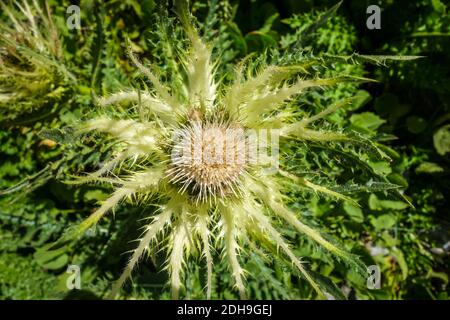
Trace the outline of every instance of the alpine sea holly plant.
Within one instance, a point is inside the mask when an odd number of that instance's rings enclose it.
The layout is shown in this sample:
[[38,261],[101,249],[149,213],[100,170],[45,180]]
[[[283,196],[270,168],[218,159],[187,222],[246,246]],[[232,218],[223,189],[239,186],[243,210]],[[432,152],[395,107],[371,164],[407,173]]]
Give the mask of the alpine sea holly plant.
[[[357,144],[387,157],[373,142],[359,134],[330,129],[324,118],[352,102],[347,100],[336,103],[315,114],[308,114],[298,110],[297,98],[311,90],[320,90],[344,82],[362,79],[345,75],[327,77],[309,76],[305,63],[275,65],[249,56],[236,66],[231,80],[219,73],[220,58],[213,60],[211,45],[200,37],[185,1],[175,1],[176,11],[188,43],[187,48],[177,46],[170,75],[158,76],[157,67],[144,65],[129,49],[130,59],[151,85],[147,90],[127,89],[99,99],[98,104],[103,107],[100,115],[80,124],[79,132],[85,134],[97,132],[115,140],[115,156],[103,162],[99,170],[77,179],[79,183],[104,183],[112,185],[114,190],[101,206],[77,227],[66,234],[62,240],[80,236],[123,201],[130,200],[140,204],[158,204],[158,210],[148,217],[149,221],[137,243],[121,276],[115,283],[109,297],[114,298],[146,252],[150,252],[156,244],[164,244],[167,251],[167,268],[170,275],[170,284],[173,298],[178,298],[180,289],[183,285],[183,271],[188,258],[200,255],[204,260],[206,271],[206,297],[211,298],[214,267],[213,263],[216,250],[224,256],[241,298],[246,298],[245,271],[240,260],[243,253],[257,247],[291,264],[322,298],[327,293],[310,273],[302,257],[297,256],[277,226],[284,222],[339,260],[364,273],[364,269],[358,258],[304,222],[299,213],[288,205],[288,192],[294,188],[311,191],[345,201],[354,202],[351,198],[319,183],[289,171],[282,158],[276,171],[267,171],[267,162],[253,161],[250,150],[254,142],[251,133],[266,132],[279,134],[280,147],[287,145],[307,148],[307,144],[322,145],[325,153],[329,144]],[[121,106],[131,106],[126,112]]]

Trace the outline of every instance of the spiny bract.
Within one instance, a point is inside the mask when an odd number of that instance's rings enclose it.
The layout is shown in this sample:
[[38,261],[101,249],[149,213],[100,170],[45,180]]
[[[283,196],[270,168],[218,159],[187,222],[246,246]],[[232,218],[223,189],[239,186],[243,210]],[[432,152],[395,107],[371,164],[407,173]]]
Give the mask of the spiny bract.
[[[135,107],[122,118],[103,116],[89,120],[82,127],[81,132],[98,132],[110,135],[117,140],[117,155],[104,163],[101,169],[85,177],[80,177],[81,182],[105,182],[115,185],[115,192],[76,230],[80,234],[88,229],[123,200],[128,198],[145,202],[157,198],[161,204],[151,219],[130,258],[125,270],[114,286],[110,298],[114,297],[131,274],[139,260],[154,242],[167,242],[168,254],[167,267],[169,271],[173,298],[178,298],[184,261],[194,253],[201,253],[205,260],[207,272],[207,297],[211,298],[213,265],[213,248],[222,249],[241,297],[247,297],[244,282],[245,273],[238,260],[243,243],[253,241],[275,245],[280,250],[279,254],[288,258],[322,298],[322,290],[307,271],[300,258],[295,255],[273,222],[281,219],[320,245],[338,258],[348,262],[354,262],[353,256],[325,239],[321,234],[299,220],[296,214],[285,205],[283,191],[287,182],[345,200],[350,200],[345,196],[290,173],[281,166],[274,171],[268,170],[269,161],[256,161],[247,155],[253,146],[250,132],[277,132],[280,141],[303,142],[312,141],[320,143],[349,140],[343,133],[311,129],[311,124],[336,110],[343,104],[334,105],[313,116],[297,121],[293,110],[286,107],[288,101],[310,88],[328,86],[340,82],[343,78],[307,79],[298,76],[303,68],[295,65],[285,66],[268,65],[255,72],[247,72],[248,58],[239,64],[235,70],[234,81],[230,84],[218,80],[216,65],[211,56],[211,48],[200,38],[193,25],[186,8],[177,11],[190,45],[188,50],[179,53],[185,80],[181,89],[165,83],[156,76],[153,68],[146,67],[130,52],[131,59],[140,71],[152,83],[152,91],[129,90],[99,99],[99,106],[131,104]],[[223,162],[211,161],[219,152],[229,157]],[[268,159],[277,154],[275,149]]]
[[67,83],[70,77],[73,81],[73,77],[68,73],[63,64],[63,53],[60,40],[47,3],[45,3],[45,9],[41,8],[40,4],[35,0],[30,5],[26,0],[16,3],[17,10],[12,9],[2,2],[0,5],[8,21],[2,21],[0,27],[0,120],[13,120],[24,114],[32,112],[44,107],[53,108],[68,89]]

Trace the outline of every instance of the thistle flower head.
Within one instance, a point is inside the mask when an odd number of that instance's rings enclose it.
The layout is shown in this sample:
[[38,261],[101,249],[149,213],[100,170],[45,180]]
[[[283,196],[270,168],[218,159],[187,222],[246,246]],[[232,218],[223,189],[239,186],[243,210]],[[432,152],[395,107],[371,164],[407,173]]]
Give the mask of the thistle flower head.
[[115,157],[105,162],[99,170],[80,179],[83,183],[95,181],[114,185],[114,192],[98,209],[79,226],[77,234],[85,231],[125,199],[138,199],[149,202],[153,198],[162,202],[157,212],[153,214],[122,275],[115,284],[111,296],[115,296],[152,243],[167,240],[168,246],[168,267],[173,297],[178,299],[184,262],[197,252],[204,257],[207,273],[206,281],[207,297],[212,296],[213,248],[221,250],[226,258],[236,286],[242,298],[246,296],[240,253],[250,244],[255,243],[267,250],[272,244],[279,249],[279,254],[289,260],[319,294],[324,294],[276,226],[275,221],[281,220],[320,245],[339,259],[351,262],[354,258],[299,219],[299,215],[285,204],[284,188],[287,181],[299,188],[305,188],[345,200],[351,200],[345,196],[288,172],[282,165],[275,166],[276,170],[267,170],[278,156],[277,147],[262,155],[260,145],[267,151],[278,141],[296,143],[342,141],[349,140],[343,133],[312,129],[312,123],[324,117],[344,104],[333,105],[318,114],[298,120],[294,110],[287,105],[309,89],[333,85],[342,80],[337,78],[319,79],[307,79],[301,74],[302,66],[294,65],[285,66],[267,65],[256,72],[248,72],[245,60],[236,67],[233,83],[218,80],[216,64],[212,59],[211,49],[199,36],[191,23],[187,8],[177,10],[190,45],[179,57],[183,68],[178,78],[183,80],[181,86],[165,83],[156,75],[154,67],[146,67],[130,52],[131,60],[152,85],[149,91],[131,90],[116,93],[99,100],[99,106],[132,105],[129,113],[114,117],[104,116],[91,119],[81,126],[84,132],[99,131],[117,140]]
[[199,201],[205,201],[218,198],[223,198],[239,194],[240,180],[246,169],[246,159],[242,156],[246,154],[247,141],[244,132],[236,125],[228,123],[204,123],[198,118],[193,121],[190,121],[185,129],[181,131],[183,138],[180,142],[173,145],[171,167],[168,171],[169,182],[180,185],[181,190],[189,190],[189,193]]

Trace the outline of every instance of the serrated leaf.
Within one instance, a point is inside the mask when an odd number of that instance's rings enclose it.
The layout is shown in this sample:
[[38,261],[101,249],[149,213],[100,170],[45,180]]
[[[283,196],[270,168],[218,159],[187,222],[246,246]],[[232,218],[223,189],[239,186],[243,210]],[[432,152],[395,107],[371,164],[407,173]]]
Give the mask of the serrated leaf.
[[327,23],[332,17],[336,15],[337,10],[338,10],[342,3],[342,1],[339,1],[338,3],[326,11],[322,14],[321,14],[319,18],[307,28],[299,35],[299,39],[295,45],[295,46],[299,47],[303,47],[316,31]]
[[321,288],[324,292],[326,292],[328,299],[337,300],[345,300],[347,299],[340,289],[336,285],[336,284],[327,277],[324,276],[319,273],[313,272],[314,271],[309,271],[310,276],[313,278],[316,283],[318,283]]

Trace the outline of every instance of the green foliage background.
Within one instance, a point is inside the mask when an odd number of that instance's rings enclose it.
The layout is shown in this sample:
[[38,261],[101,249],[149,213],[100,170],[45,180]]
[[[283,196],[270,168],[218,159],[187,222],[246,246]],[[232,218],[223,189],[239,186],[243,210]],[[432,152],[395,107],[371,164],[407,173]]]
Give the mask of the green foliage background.
[[[343,98],[358,96],[351,108],[329,117],[331,125],[363,133],[384,144],[392,162],[371,158],[367,162],[370,170],[387,177],[387,182],[402,186],[403,197],[394,197],[386,191],[377,191],[376,185],[369,186],[356,196],[362,207],[337,202],[311,194],[292,194],[293,205],[301,208],[311,222],[343,243],[347,249],[360,255],[367,265],[379,264],[382,274],[382,289],[372,291],[349,269],[336,263],[289,229],[284,232],[296,245],[298,255],[309,257],[309,263],[317,278],[325,282],[330,278],[342,292],[334,297],[356,299],[449,299],[448,275],[450,268],[449,170],[450,136],[450,6],[442,0],[392,1],[345,0],[334,15],[328,10],[337,3],[317,0],[239,1],[212,0],[194,2],[193,9],[206,37],[218,44],[215,51],[225,63],[222,68],[228,68],[253,51],[280,60],[279,52],[290,50],[293,61],[297,55],[331,61],[329,65],[320,64],[325,73],[343,72],[375,79],[376,83],[340,85],[335,89],[305,97],[305,105],[326,106]],[[79,241],[49,254],[44,250],[49,243],[58,239],[67,228],[83,218],[107,195],[108,189],[95,186],[74,186],[64,183],[69,174],[91,171],[110,150],[93,148],[93,141],[78,142],[71,139],[70,126],[93,110],[93,98],[139,82],[125,53],[125,41],[130,38],[135,52],[169,70],[169,53],[165,48],[164,16],[168,12],[156,1],[80,1],[82,30],[68,30],[66,26],[66,8],[73,2],[49,0],[63,42],[64,56],[68,68],[77,79],[59,108],[43,114],[38,111],[19,115],[13,119],[0,118],[0,227],[0,299],[101,298],[120,273],[133,240],[139,235],[139,219],[146,217],[142,208],[122,205],[113,219],[107,219]],[[314,299],[312,290],[282,262],[272,261],[268,264],[256,255],[249,253],[244,266],[251,273],[247,280],[251,299]],[[159,271],[164,260],[163,251],[148,258],[135,273],[132,283],[124,288],[123,297],[139,299],[169,299],[166,272]],[[353,182],[365,181],[365,173],[353,169],[356,158],[334,157],[319,162],[313,157],[321,151],[317,149],[294,152],[295,156],[288,160],[296,170],[310,172],[316,171],[337,180],[350,175]],[[185,282],[187,298],[204,298],[201,262],[190,262]],[[225,267],[216,262],[213,299],[237,299]],[[65,285],[67,264],[81,265],[83,291],[68,292]],[[382,9],[382,30],[366,29],[366,6],[377,3]],[[365,55],[420,55],[426,57],[417,61],[388,62]],[[345,184],[348,193],[357,187]],[[336,174],[342,165],[347,169]]]

